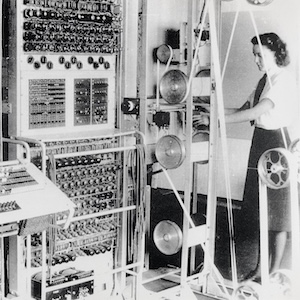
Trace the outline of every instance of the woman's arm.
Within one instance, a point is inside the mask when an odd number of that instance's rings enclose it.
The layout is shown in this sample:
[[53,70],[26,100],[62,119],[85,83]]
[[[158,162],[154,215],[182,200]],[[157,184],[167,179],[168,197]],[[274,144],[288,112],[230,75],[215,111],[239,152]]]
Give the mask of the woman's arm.
[[225,115],[227,115],[235,113],[239,111],[245,110],[250,108],[250,101],[248,100],[239,108],[226,108],[224,109],[225,113]]
[[[228,123],[235,123],[251,121],[256,119],[269,110],[274,107],[274,104],[270,99],[266,98],[262,100],[254,107],[249,109],[249,103],[246,102],[241,108],[237,109],[226,109],[225,112],[225,122]],[[199,114],[201,115],[194,116],[193,119],[193,124],[197,126],[200,125],[204,125],[208,126],[209,124],[209,115],[207,114]]]
[[257,119],[259,117],[266,112],[274,107],[274,104],[270,99],[266,98],[264,99],[263,99],[256,105],[252,108],[241,110],[239,110],[231,114],[227,114],[225,115],[225,119],[226,123],[232,123],[245,122]]

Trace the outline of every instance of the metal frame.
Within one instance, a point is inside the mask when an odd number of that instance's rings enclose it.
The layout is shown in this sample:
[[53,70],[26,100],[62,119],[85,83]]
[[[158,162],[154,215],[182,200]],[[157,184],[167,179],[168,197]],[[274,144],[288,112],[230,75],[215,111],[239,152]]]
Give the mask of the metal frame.
[[[220,0],[206,0],[203,5],[207,5],[207,13],[213,37],[211,41],[211,86],[210,119],[209,153],[208,182],[206,236],[206,240],[202,244],[205,255],[204,258],[204,269],[201,273],[194,276],[188,276],[188,266],[192,267],[195,256],[191,250],[189,241],[190,227],[194,227],[190,219],[190,206],[195,213],[197,199],[195,186],[197,182],[196,174],[197,168],[197,163],[193,162],[191,155],[192,136],[193,96],[190,91],[186,97],[186,101],[184,109],[186,116],[186,123],[185,132],[186,136],[185,147],[186,155],[184,163],[185,165],[184,194],[183,209],[184,213],[183,226],[183,241],[181,263],[181,270],[180,281],[181,287],[185,287],[188,282],[201,278],[201,292],[223,298],[229,298],[230,296],[221,275],[218,271],[214,264],[215,243],[216,219],[217,197],[216,193],[217,171],[218,164],[217,157],[219,134],[219,119],[224,122],[224,115],[221,119],[220,114],[224,114],[223,100],[222,96],[221,75],[218,44],[219,37],[221,2]],[[139,65],[146,61],[147,43],[147,1],[140,0],[139,21]],[[189,74],[193,73],[193,41],[196,5],[197,0],[189,0],[188,5],[187,46],[187,59],[188,63],[187,68]],[[145,123],[147,111],[146,98],[147,92],[146,87],[148,66],[144,64],[139,70],[138,75],[138,85],[137,89],[141,100],[140,107],[141,122],[140,125],[141,131],[145,132]],[[182,199],[178,194],[166,170],[163,170],[180,204]],[[225,128],[225,123],[220,124],[224,128],[220,131],[223,136],[222,145],[227,147],[226,142],[224,142]]]

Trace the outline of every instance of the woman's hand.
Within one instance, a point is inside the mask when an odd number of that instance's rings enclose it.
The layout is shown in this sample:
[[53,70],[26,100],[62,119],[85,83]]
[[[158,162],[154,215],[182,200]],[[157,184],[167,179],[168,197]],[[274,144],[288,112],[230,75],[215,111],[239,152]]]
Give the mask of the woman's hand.
[[193,124],[196,128],[197,127],[201,125],[203,125],[208,126],[210,122],[209,117],[209,115],[204,113],[200,113],[199,115],[194,115],[193,118]]

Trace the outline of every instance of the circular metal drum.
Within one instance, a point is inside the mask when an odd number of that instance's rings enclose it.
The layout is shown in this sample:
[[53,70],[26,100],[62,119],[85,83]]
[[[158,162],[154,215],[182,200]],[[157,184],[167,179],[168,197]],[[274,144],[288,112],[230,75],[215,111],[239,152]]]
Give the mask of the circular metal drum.
[[156,55],[158,60],[162,63],[166,64],[170,58],[171,57],[172,49],[169,45],[163,44],[157,48]]
[[290,169],[293,162],[293,158],[291,153],[287,150],[283,148],[276,148],[265,151],[260,158],[258,164],[258,172],[261,179],[268,187],[274,189],[278,189],[286,187],[289,183],[290,177]]
[[154,242],[156,246],[162,254],[171,255],[175,254],[181,249],[182,245],[182,232],[179,226],[175,223],[169,220],[165,220],[160,222],[156,225],[153,235]]
[[239,285],[233,292],[232,297],[233,300],[262,300],[261,295],[262,297],[262,286],[255,282],[249,281]]
[[198,130],[193,134],[192,141],[193,142],[200,142],[209,141],[209,131],[205,130]]
[[185,148],[183,143],[177,136],[173,135],[168,135],[161,137],[157,143],[155,151],[155,154],[158,161],[164,168],[169,169],[173,169],[179,167],[182,163],[185,157]]
[[159,88],[162,98],[170,104],[178,104],[182,102],[186,95],[188,88],[188,80],[187,76],[181,71],[179,70],[170,70],[165,73],[161,79]]

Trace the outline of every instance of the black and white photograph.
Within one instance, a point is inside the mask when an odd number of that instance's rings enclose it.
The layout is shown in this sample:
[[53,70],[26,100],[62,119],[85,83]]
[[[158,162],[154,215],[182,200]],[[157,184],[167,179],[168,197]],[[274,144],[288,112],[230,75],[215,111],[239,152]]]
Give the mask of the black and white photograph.
[[0,0],[1,20],[1,59],[0,212],[0,300],[298,300],[300,296],[300,0]]

